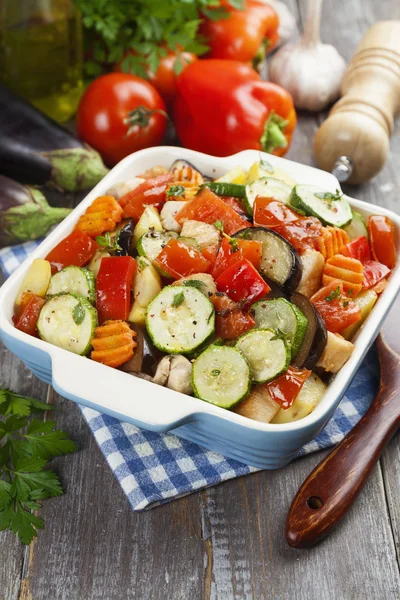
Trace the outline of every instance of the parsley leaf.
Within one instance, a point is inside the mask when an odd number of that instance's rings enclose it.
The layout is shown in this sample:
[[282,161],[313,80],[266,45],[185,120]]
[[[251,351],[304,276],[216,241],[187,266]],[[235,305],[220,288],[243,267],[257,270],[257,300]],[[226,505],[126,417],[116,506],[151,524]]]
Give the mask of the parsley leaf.
[[277,328],[273,331],[275,332],[274,336],[270,338],[272,342],[273,341],[280,339],[287,343],[291,340],[287,339],[289,338],[289,334],[285,332],[281,329],[279,328]]
[[50,410],[54,408],[33,398],[22,396],[13,392],[8,389],[0,389],[0,415],[16,414],[20,416],[29,416],[32,411],[37,411]]
[[110,232],[106,232],[104,236],[96,236],[95,240],[99,246],[110,251],[122,250],[122,249],[118,242],[119,234],[121,229],[117,229],[113,237]]
[[184,299],[184,292],[182,291],[180,292],[174,296],[173,301],[173,305],[174,307],[178,307],[183,303]]
[[86,310],[81,303],[82,302],[78,302],[74,307],[72,310],[72,316],[74,321],[76,325],[80,325],[83,321],[85,317],[86,313]]
[[174,185],[170,187],[169,187],[166,192],[166,196],[167,198],[180,196],[185,193],[185,189],[183,186],[179,185]]
[[235,238],[231,238],[229,242],[230,245],[233,253],[237,252],[239,249],[239,244],[237,239]]
[[183,285],[190,287],[193,287],[200,290],[201,288],[205,286],[205,283],[199,280],[198,280],[190,279],[192,280],[187,280],[183,281]]
[[327,297],[325,297],[325,300],[329,302],[331,302],[337,298],[339,298],[341,294],[340,290],[340,286],[338,285],[336,289],[331,291]]
[[270,173],[274,173],[274,168],[271,163],[264,159],[260,157],[260,164],[262,168],[263,169],[268,172]]
[[337,188],[334,194],[330,192],[318,192],[314,193],[314,196],[320,199],[328,200],[328,204],[332,203],[332,201],[339,201],[343,197],[343,193],[339,190]]
[[219,231],[224,232],[224,226],[222,221],[220,220],[216,220],[213,224],[215,228]]

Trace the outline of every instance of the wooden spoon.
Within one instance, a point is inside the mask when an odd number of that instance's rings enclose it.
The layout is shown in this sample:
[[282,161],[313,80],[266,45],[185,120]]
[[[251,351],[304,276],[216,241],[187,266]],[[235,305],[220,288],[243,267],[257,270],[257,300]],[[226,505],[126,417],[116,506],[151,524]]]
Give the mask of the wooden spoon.
[[318,465],[301,486],[291,505],[286,522],[286,538],[289,545],[295,548],[306,548],[312,546],[327,536],[346,514],[361,491],[370,473],[377,462],[384,448],[400,426],[400,332],[399,328],[400,310],[400,297],[398,297],[385,322],[377,341],[378,354],[381,370],[379,391],[368,411],[358,423],[324,460]]

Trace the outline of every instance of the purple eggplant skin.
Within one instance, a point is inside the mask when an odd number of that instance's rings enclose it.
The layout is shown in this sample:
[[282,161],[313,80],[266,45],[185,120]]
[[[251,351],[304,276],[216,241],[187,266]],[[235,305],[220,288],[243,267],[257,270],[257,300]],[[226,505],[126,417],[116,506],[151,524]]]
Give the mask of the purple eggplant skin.
[[0,247],[17,244],[37,239],[46,235],[52,227],[60,222],[70,213],[72,209],[62,208],[56,208],[49,206],[43,194],[38,190],[20,184],[0,174]]
[[0,85],[0,174],[6,175],[22,183],[37,185],[51,184],[61,190],[70,191],[81,191],[92,187],[97,184],[108,171],[97,152],[77,139],[74,135],[38,110],[28,102],[17,96],[4,86]]
[[323,352],[327,342],[327,331],[323,320],[317,308],[303,295],[295,291],[290,297],[290,301],[298,307],[307,319],[308,323],[308,328],[303,343],[295,357],[293,363],[297,368],[304,368],[312,370],[315,366]]

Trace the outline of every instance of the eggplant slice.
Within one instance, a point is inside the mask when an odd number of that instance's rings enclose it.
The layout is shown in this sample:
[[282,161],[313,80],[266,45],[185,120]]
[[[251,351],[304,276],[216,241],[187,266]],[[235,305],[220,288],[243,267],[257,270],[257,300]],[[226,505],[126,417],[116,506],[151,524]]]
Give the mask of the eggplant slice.
[[308,327],[302,344],[293,361],[294,366],[299,368],[303,367],[308,369],[313,370],[324,350],[327,342],[327,334],[325,326],[321,316],[319,312],[313,304],[303,295],[295,291],[290,297],[290,301],[298,307],[307,319],[308,323]]
[[137,345],[135,349],[134,356],[120,367],[122,371],[134,374],[140,373],[152,377],[154,374],[157,363],[162,355],[153,345],[145,329],[136,325],[134,327],[137,335],[134,339]]
[[201,174],[205,182],[206,181],[213,181],[213,178],[210,177],[201,172],[198,168],[189,162],[183,159],[178,159],[174,161],[169,170],[172,171],[173,169],[188,168],[194,169],[196,171]]
[[301,278],[302,270],[300,257],[294,247],[281,235],[270,229],[262,227],[252,227],[243,229],[235,233],[234,237],[244,239],[261,241],[263,244],[263,250],[260,270],[262,275],[270,279],[283,288],[284,292],[289,293],[297,288]]

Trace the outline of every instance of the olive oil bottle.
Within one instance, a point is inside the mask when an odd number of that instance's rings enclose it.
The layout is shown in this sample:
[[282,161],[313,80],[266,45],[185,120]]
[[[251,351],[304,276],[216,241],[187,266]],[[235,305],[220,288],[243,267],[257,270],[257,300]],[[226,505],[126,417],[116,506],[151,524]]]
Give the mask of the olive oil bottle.
[[54,119],[61,122],[67,121],[75,112],[81,94],[83,90],[82,73],[83,51],[82,46],[82,30],[80,17],[71,0],[0,0],[0,82],[9,87],[13,91],[31,102],[38,108]]

